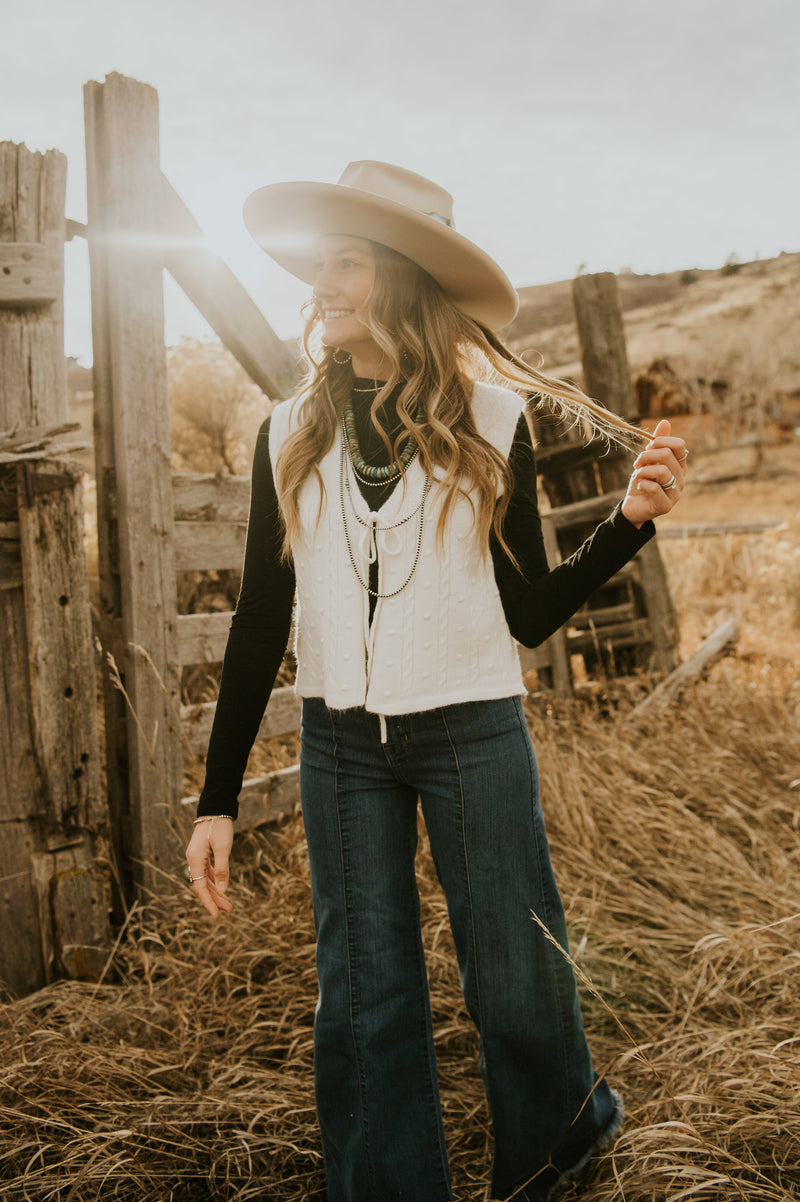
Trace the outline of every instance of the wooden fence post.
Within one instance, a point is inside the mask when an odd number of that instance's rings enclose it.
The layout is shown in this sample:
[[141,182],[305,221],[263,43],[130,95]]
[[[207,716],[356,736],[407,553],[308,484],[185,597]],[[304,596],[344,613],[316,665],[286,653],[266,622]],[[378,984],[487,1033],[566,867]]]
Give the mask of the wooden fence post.
[[104,83],[90,82],[85,88],[88,195],[88,234],[91,264],[99,561],[102,604],[102,642],[115,659],[126,697],[109,682],[106,688],[107,771],[113,833],[125,894],[154,889],[160,872],[178,869],[180,843],[178,821],[181,784],[176,643],[176,600],[166,367],[163,331],[162,253],[160,245],[162,180],[159,161],[158,97],[155,89],[114,73]]
[[581,349],[585,392],[625,419],[632,420],[636,414],[633,388],[630,374],[624,329],[616,276],[611,272],[577,276],[573,282],[573,301]]
[[[15,464],[13,454],[4,454],[0,474],[0,651],[0,817],[4,854],[0,898],[0,978],[13,992],[26,993],[40,987],[55,973],[97,978],[105,961],[108,944],[108,869],[102,865],[105,808],[101,794],[94,663],[79,471],[68,463],[31,454]],[[0,430],[60,425],[67,418],[66,377],[63,344],[63,256],[66,159],[54,150],[42,155],[9,143],[0,144]]]
[[[612,272],[577,276],[573,284],[573,300],[581,347],[585,392],[630,422],[637,418],[616,276]],[[677,664],[678,627],[671,601],[666,571],[655,539],[636,555],[642,569],[640,582],[658,669],[665,673],[673,670]],[[612,478],[604,480],[606,490],[626,487],[633,456],[616,459]]]

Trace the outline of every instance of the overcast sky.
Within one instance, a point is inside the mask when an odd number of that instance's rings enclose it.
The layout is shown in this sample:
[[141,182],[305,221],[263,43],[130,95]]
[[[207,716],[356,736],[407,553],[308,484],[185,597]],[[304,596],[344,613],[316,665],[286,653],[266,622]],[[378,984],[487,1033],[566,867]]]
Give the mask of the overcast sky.
[[[248,192],[265,183],[289,178],[335,181],[348,161],[369,157],[393,161],[433,178],[454,194],[456,227],[496,257],[517,286],[573,277],[576,269],[648,272],[721,265],[732,252],[744,259],[800,249],[800,92],[797,63],[800,29],[799,0],[406,0],[394,5],[368,0],[54,0],[0,0],[0,137],[41,150],[56,146],[69,157],[67,216],[86,220],[83,83],[117,70],[157,87],[160,101],[162,168],[282,337],[299,333],[298,309],[308,290],[271,265],[245,232],[240,209]],[[85,245],[68,246],[67,353],[91,361]],[[174,286],[167,286],[167,340],[209,332]]]

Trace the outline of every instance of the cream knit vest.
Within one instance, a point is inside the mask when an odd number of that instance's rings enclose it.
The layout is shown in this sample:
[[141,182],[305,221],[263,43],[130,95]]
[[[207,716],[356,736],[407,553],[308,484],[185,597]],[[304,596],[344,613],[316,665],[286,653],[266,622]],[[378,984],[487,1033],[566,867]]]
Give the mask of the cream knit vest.
[[[507,697],[524,693],[517,648],[505,621],[490,554],[481,559],[469,500],[460,496],[450,514],[443,548],[437,545],[436,533],[441,501],[435,480],[425,500],[419,556],[414,574],[403,589],[417,555],[425,477],[417,458],[379,511],[371,514],[353,475],[350,459],[339,439],[319,464],[325,491],[319,523],[319,485],[313,476],[306,481],[299,500],[303,536],[292,545],[298,600],[296,648],[298,667],[296,690],[303,697],[321,697],[332,710],[363,706],[369,712],[391,715],[422,711],[450,703]],[[523,405],[518,394],[478,382],[471,401],[478,431],[507,457]],[[377,550],[380,594],[397,594],[379,599],[370,625],[368,598],[351,565],[342,517],[342,472],[349,477],[349,492],[344,489],[344,508],[352,555],[362,581],[368,583],[370,559]],[[296,425],[297,400],[280,403],[271,416],[269,449],[273,472],[282,443]]]

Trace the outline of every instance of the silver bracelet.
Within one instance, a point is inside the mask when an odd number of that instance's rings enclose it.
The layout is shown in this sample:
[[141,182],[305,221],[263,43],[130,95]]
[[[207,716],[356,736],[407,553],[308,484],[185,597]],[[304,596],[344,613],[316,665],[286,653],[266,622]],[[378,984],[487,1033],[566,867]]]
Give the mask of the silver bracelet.
[[218,815],[206,815],[198,817],[194,820],[193,825],[206,821],[212,821],[216,818],[226,818],[234,822],[233,816],[226,814],[220,814]]

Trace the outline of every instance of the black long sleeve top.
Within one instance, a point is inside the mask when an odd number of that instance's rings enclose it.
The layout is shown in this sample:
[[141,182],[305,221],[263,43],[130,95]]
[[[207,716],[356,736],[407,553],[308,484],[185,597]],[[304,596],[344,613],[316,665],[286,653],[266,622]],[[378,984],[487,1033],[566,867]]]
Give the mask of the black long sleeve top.
[[[205,784],[198,805],[198,816],[222,813],[237,817],[238,796],[248,757],[288,643],[295,590],[294,568],[281,558],[283,532],[268,449],[269,418],[259,430],[254,457],[249,518],[241,587],[224,657],[221,684],[207,756]],[[511,636],[527,647],[538,646],[567,621],[593,591],[613,576],[655,533],[652,521],[637,529],[617,508],[570,557],[551,569],[548,565],[538,507],[535,455],[526,418],[521,415],[509,455],[513,486],[504,524],[504,536],[520,567],[516,568],[493,534],[490,543],[494,574]],[[356,378],[353,399],[359,445],[366,462],[377,464],[389,462],[385,444],[370,422],[370,394],[358,392],[370,383]],[[360,485],[372,508],[378,509],[395,485],[379,487]],[[399,425],[392,398],[385,407],[384,426],[391,436]]]

